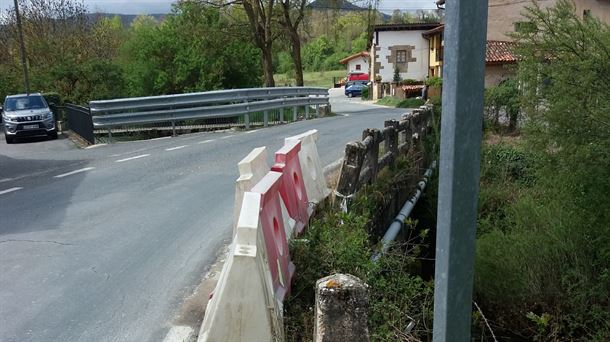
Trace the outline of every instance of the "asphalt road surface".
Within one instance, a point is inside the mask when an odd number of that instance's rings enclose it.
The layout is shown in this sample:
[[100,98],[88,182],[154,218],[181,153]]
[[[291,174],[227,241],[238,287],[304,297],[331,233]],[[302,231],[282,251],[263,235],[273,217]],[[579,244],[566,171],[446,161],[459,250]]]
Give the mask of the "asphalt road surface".
[[339,116],[305,121],[245,132],[199,133],[164,139],[111,144],[85,149],[78,148],[68,140],[32,139],[11,145],[0,142],[0,341],[88,341],[161,341],[167,333],[185,298],[191,295],[220,250],[230,239],[235,181],[238,176],[237,163],[253,148],[267,145],[269,157],[283,144],[283,138],[316,128],[321,132],[317,146],[324,166],[341,157],[347,142],[359,139],[364,128],[382,126],[385,119],[398,117],[407,111],[364,104],[358,99],[347,99],[337,89],[330,92],[333,109]]

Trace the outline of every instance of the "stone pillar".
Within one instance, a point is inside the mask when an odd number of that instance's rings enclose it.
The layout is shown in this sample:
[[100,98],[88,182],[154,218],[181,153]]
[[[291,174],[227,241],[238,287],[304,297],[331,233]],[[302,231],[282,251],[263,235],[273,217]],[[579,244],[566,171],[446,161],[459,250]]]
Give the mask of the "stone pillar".
[[347,274],[336,274],[321,279],[316,282],[316,292],[315,296],[316,304],[314,342],[366,342],[370,341],[368,326],[368,286],[357,277]]

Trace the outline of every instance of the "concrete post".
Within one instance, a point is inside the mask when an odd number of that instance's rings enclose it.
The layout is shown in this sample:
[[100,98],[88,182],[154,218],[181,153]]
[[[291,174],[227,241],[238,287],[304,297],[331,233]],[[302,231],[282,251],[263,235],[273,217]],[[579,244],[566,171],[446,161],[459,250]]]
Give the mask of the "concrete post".
[[316,303],[314,337],[314,342],[366,342],[370,341],[368,326],[368,286],[357,277],[347,274],[336,274],[316,281],[315,299]]

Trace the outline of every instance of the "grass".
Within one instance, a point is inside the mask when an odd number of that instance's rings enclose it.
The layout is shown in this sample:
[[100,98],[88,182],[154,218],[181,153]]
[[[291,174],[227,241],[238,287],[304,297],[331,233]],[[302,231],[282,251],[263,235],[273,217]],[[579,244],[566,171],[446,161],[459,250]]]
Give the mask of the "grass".
[[[409,341],[430,339],[432,314],[433,284],[417,274],[426,228],[419,231],[413,230],[404,243],[396,243],[378,263],[371,262],[371,256],[378,248],[378,238],[372,230],[384,219],[382,213],[392,206],[390,193],[411,188],[417,178],[412,171],[414,165],[410,159],[398,159],[395,168],[383,169],[376,183],[360,190],[349,206],[349,213],[345,213],[332,206],[327,207],[314,218],[301,238],[291,243],[291,257],[297,267],[291,296],[285,304],[284,321],[287,341],[312,341],[314,318],[314,287],[316,280],[334,273],[346,273],[354,275],[369,285],[369,329],[372,341]],[[406,328],[413,322],[411,329]]]
[[423,100],[415,98],[400,99],[392,96],[387,96],[376,102],[376,104],[399,108],[416,108],[426,103]]
[[[325,71],[315,72],[304,72],[304,86],[313,87],[331,88],[333,85],[333,77],[346,77],[346,72],[345,68],[340,70]],[[295,85],[295,79],[286,75],[288,74],[275,74],[274,77],[276,84],[276,86]]]

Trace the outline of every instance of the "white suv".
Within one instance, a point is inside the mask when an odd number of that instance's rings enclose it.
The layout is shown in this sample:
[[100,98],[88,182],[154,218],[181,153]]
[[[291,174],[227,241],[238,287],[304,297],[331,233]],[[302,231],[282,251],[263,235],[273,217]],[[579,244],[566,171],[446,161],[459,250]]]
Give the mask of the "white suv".
[[54,116],[43,96],[39,93],[34,93],[30,94],[11,95],[6,97],[3,108],[2,114],[2,118],[6,142],[9,144],[13,142],[16,137],[33,136],[47,135],[52,139],[57,139],[57,133]]

